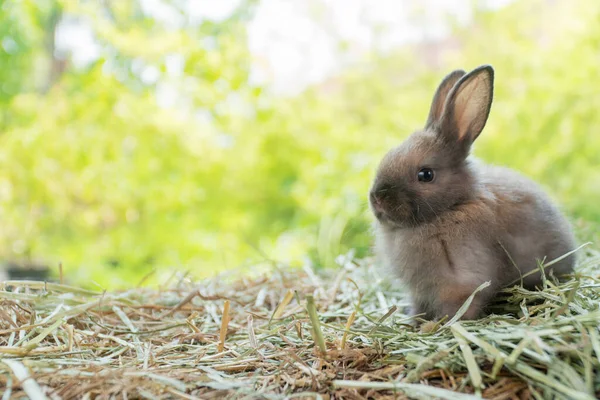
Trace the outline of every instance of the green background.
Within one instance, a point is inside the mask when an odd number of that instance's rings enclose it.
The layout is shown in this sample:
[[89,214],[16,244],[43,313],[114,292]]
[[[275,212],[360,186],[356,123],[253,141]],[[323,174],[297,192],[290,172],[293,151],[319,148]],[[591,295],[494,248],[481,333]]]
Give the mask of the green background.
[[[188,270],[195,277],[207,276],[223,269],[268,262],[298,265],[309,259],[317,266],[332,265],[335,256],[354,248],[359,256],[368,255],[371,243],[366,195],[375,168],[383,153],[423,125],[434,89],[445,74],[455,68],[470,69],[487,62],[496,68],[495,101],[487,127],[475,146],[475,154],[488,162],[511,166],[538,180],[561,204],[577,226],[580,237],[596,239],[600,220],[600,1],[520,1],[494,11],[475,10],[474,22],[465,27],[457,24],[452,35],[455,45],[438,47],[435,64],[427,60],[419,46],[407,46],[385,53],[372,50],[324,84],[313,85],[292,96],[281,96],[250,80],[252,56],[246,43],[246,28],[257,3],[244,2],[224,20],[186,21],[177,27],[167,26],[144,14],[137,1],[6,1],[0,7],[0,256],[3,262],[42,263],[54,269],[62,261],[68,281],[112,287],[131,285],[152,271],[157,271],[147,282],[162,281],[175,270]],[[83,68],[73,66],[68,56],[58,57],[52,39],[57,25],[65,17],[87,20],[102,50],[99,59]],[[165,81],[180,91],[176,103],[165,106],[158,101],[157,92]],[[167,60],[176,54],[183,61],[181,70],[174,73]],[[156,80],[141,79],[147,66],[159,71]],[[163,2],[177,12],[178,1]]]

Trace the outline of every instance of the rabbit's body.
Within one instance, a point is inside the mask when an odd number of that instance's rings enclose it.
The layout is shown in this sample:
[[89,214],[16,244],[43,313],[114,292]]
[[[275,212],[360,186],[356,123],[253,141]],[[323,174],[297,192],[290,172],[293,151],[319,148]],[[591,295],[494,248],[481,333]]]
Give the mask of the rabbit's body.
[[[478,294],[464,317],[475,319],[498,290],[538,267],[537,260],[552,260],[574,249],[575,244],[569,224],[537,184],[510,169],[483,165],[467,157],[470,144],[483,128],[488,114],[484,111],[468,109],[468,99],[461,99],[460,84],[467,87],[470,96],[476,96],[483,84],[475,81],[475,88],[469,88],[469,78],[461,71],[460,77],[449,75],[438,90],[426,129],[415,133],[402,145],[388,153],[380,166],[371,195],[371,203],[376,216],[376,250],[386,266],[392,269],[411,290],[414,314],[424,313],[427,318],[451,317],[478,286],[489,280],[491,285]],[[570,256],[552,266],[555,275],[572,272],[574,257]],[[540,283],[540,273],[535,273],[522,279],[525,286],[532,287]],[[453,121],[465,115],[469,117],[464,135],[455,140],[453,135],[460,135],[462,125]],[[451,104],[444,107],[435,104],[441,97]],[[490,78],[488,112],[491,101],[491,82],[493,71]],[[444,83],[459,87],[450,92]],[[483,112],[485,117],[482,123],[475,118]],[[474,132],[474,138],[469,142],[465,139]],[[465,110],[457,110],[459,102]],[[428,169],[434,176],[430,182]]]
[[[474,185],[473,197],[430,222],[413,227],[396,229],[376,224],[376,240],[377,252],[382,255],[387,268],[396,273],[412,290],[414,313],[424,313],[427,318],[453,315],[471,293],[485,281],[491,281],[491,286],[486,291],[486,295],[476,298],[475,308],[465,317],[475,317],[488,300],[499,290],[537,267],[537,260],[552,260],[572,250],[574,243],[569,225],[556,208],[534,182],[506,168],[484,166]],[[552,267],[557,274],[572,272],[572,258],[567,258]],[[536,273],[523,278],[524,285],[531,288],[540,282],[540,274]]]

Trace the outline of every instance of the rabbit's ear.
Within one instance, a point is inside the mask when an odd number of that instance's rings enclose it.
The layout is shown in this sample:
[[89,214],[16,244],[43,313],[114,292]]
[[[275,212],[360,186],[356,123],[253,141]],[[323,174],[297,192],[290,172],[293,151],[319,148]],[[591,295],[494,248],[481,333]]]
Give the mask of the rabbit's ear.
[[488,119],[493,97],[493,91],[494,71],[492,67],[488,65],[483,65],[464,76],[454,85],[447,97],[440,126],[441,134],[445,135],[449,140],[470,144],[477,138],[483,129]]
[[445,102],[450,91],[457,81],[467,73],[462,70],[455,70],[449,74],[443,79],[436,92],[433,98],[426,125],[426,127],[430,127],[434,124],[439,122],[443,114]]

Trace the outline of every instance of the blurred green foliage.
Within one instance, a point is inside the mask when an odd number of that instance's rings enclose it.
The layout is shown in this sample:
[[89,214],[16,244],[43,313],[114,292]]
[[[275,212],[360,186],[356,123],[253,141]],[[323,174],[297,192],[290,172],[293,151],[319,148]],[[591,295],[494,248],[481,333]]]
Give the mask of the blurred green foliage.
[[[600,2],[518,2],[497,11],[478,12],[472,25],[457,28],[451,43],[436,48],[436,64],[421,56],[423,47],[406,47],[389,54],[371,54],[324,85],[316,85],[293,97],[278,97],[250,81],[251,55],[246,47],[246,27],[255,3],[243,3],[227,19],[192,21],[176,0],[168,3],[181,19],[176,28],[147,16],[137,1],[76,2],[33,0],[0,4],[0,254],[5,261],[39,260],[54,265],[62,261],[70,279],[112,286],[140,278],[156,267],[165,275],[168,267],[189,268],[196,276],[266,258],[294,263],[308,255],[319,265],[331,264],[335,255],[353,248],[363,255],[369,252],[370,239],[366,192],[381,155],[423,124],[434,89],[444,74],[454,68],[472,68],[485,62],[495,65],[497,76],[495,103],[486,129],[476,146],[475,153],[486,161],[512,166],[542,182],[573,217],[597,226],[600,221],[600,91],[597,84],[600,61]],[[53,36],[60,19],[77,17],[91,26],[101,48],[100,58],[83,69],[57,57]],[[169,89],[178,95],[165,105],[157,95]]]

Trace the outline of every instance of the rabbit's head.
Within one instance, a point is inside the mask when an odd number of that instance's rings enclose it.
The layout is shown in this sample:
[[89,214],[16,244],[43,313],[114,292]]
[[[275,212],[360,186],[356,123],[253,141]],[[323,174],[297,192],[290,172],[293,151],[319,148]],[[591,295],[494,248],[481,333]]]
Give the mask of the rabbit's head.
[[413,227],[431,221],[445,212],[469,201],[474,193],[477,170],[466,161],[472,144],[484,128],[489,114],[493,96],[494,69],[490,66],[484,64],[467,74],[461,70],[455,71],[446,76],[435,93],[425,128],[412,134],[399,146],[391,150],[382,160],[369,195],[371,208],[380,223],[391,228]]

